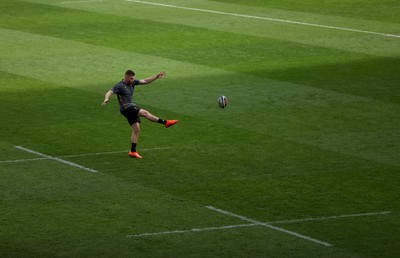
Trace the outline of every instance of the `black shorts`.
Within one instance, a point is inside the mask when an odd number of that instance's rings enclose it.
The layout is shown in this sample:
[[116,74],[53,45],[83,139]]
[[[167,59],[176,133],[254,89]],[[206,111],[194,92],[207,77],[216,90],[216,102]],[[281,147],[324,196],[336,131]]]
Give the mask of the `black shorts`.
[[141,121],[140,122],[139,112],[141,108],[137,106],[133,106],[121,111],[121,114],[126,117],[130,125],[131,125],[136,122],[140,123]]

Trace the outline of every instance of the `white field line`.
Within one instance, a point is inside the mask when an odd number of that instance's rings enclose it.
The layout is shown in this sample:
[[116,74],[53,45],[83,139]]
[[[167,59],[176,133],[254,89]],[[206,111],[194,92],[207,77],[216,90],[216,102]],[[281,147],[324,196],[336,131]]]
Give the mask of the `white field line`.
[[311,221],[316,221],[327,220],[343,218],[357,217],[368,216],[373,216],[390,214],[392,212],[388,211],[384,211],[382,212],[378,212],[364,213],[354,214],[342,215],[325,217],[315,218],[296,219],[292,220],[285,220],[279,221],[267,222],[265,223],[272,224],[284,224],[297,223]]
[[138,237],[153,236],[169,234],[178,234],[192,232],[212,231],[213,230],[231,229],[234,228],[245,227],[258,226],[258,224],[254,223],[250,223],[252,224],[243,224],[224,226],[217,227],[197,228],[186,230],[182,230],[166,231],[162,232],[146,233],[139,234],[133,235],[129,235],[126,237]]
[[[238,228],[247,227],[260,226],[260,223],[252,223],[248,224],[242,224],[225,226],[213,227],[201,228],[197,228],[185,230],[178,230],[146,233],[130,235],[127,235],[127,237],[141,237],[154,236],[170,234],[179,234],[195,232],[209,231],[218,230]],[[374,216],[390,214],[390,211],[385,211],[383,212],[375,212],[367,213],[351,214],[332,216],[327,217],[311,218],[300,219],[286,220],[277,221],[265,222],[267,224],[282,224],[299,223],[309,221],[316,221],[336,219],[343,218],[355,217],[366,216]],[[207,207],[212,207],[211,205]]]
[[2,160],[1,159],[0,164],[5,163],[17,163],[30,161],[43,160],[47,160],[50,158],[33,158],[29,159],[25,159],[11,160]]
[[319,244],[328,247],[332,246],[332,244],[316,239],[300,234],[296,232],[277,227],[271,225],[267,223],[262,222],[243,216],[227,211],[216,208],[212,206],[207,206],[205,207],[209,209],[229,216],[238,218],[244,221],[250,222],[258,225],[262,226],[282,232],[293,236]]
[[80,154],[64,155],[59,157],[64,158],[71,158],[76,157],[93,156],[100,155],[115,154],[127,152],[126,153],[130,152],[127,150],[123,150],[125,151],[120,151],[106,152],[92,153]]
[[[81,157],[88,156],[105,155],[123,153],[127,152],[128,154],[129,150],[125,150],[121,151],[105,152],[93,153],[75,154],[71,155],[67,155],[59,156],[59,158],[66,158]],[[44,157],[42,158],[23,159],[13,160],[0,160],[0,164],[5,163],[15,163],[32,161],[41,160],[52,159],[48,157]],[[140,151],[162,150],[166,149],[177,148],[175,147],[158,147],[154,148],[140,149]],[[52,157],[55,158],[57,157]]]
[[76,167],[90,172],[98,172],[98,171],[82,166],[75,163],[71,162],[55,157],[48,155],[35,151],[19,146],[15,146],[15,148],[31,153],[41,156],[48,159],[55,160],[62,163],[66,164],[70,166]]
[[[81,154],[71,155],[59,156],[64,158],[77,157],[89,156],[104,155],[113,154],[124,153],[124,152],[128,153],[129,151],[130,150],[126,150],[122,151],[106,152],[93,153]],[[158,148],[154,148],[140,149],[139,151],[159,150],[161,150],[175,148],[173,147],[156,147]]]
[[97,2],[101,2],[104,0],[86,0],[82,1],[68,1],[60,2],[60,4],[69,4],[84,3],[90,3]]
[[245,18],[262,20],[266,20],[276,22],[292,24],[308,26],[337,30],[354,32],[368,34],[383,36],[388,37],[400,38],[400,35],[383,33],[370,31],[356,29],[341,27],[325,25],[297,21],[281,19],[274,18],[268,17],[257,16],[242,14],[226,12],[212,10],[187,7],[172,5],[153,2],[144,1],[136,0],[124,0],[130,2],[151,5],[179,9],[201,12],[217,14]]

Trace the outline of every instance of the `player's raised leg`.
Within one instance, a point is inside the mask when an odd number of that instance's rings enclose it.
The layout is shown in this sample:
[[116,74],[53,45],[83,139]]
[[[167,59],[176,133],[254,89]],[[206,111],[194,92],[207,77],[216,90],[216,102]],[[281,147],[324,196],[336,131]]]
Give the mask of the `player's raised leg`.
[[157,122],[163,124],[167,128],[177,123],[179,121],[177,120],[164,120],[157,117],[152,114],[146,110],[140,108],[139,115],[144,117],[153,122]]

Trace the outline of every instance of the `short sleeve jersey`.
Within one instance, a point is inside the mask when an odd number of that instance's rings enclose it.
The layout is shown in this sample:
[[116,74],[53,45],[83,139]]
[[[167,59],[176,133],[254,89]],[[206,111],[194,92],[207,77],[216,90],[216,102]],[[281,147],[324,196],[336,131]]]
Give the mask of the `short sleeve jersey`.
[[116,84],[111,90],[114,94],[117,94],[118,99],[120,107],[120,111],[122,111],[130,107],[134,106],[134,104],[132,100],[133,99],[133,95],[134,89],[136,85],[139,85],[140,80],[134,80],[134,82],[130,85],[125,84],[123,80],[122,81]]

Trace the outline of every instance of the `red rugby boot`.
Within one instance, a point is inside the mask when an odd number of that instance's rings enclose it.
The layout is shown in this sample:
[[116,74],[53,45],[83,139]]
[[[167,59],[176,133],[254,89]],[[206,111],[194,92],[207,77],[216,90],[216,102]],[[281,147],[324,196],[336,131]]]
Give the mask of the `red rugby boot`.
[[139,155],[138,152],[134,152],[130,151],[129,154],[129,156],[134,158],[141,159],[142,159],[142,156]]
[[177,123],[179,121],[177,120],[166,120],[165,128],[166,127],[167,128]]

